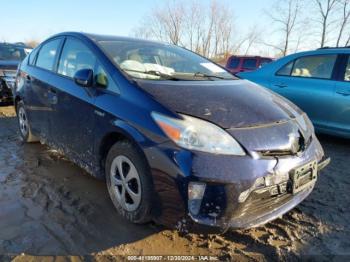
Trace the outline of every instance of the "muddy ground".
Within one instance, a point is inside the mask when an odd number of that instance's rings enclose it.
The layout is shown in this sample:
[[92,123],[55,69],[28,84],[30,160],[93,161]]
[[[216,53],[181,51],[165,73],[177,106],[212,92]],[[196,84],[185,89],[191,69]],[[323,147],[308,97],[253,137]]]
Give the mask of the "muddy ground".
[[115,255],[214,255],[223,260],[292,260],[309,255],[318,260],[322,258],[326,260],[337,255],[344,255],[350,258],[350,145],[350,141],[325,136],[319,137],[327,154],[332,157],[332,163],[321,174],[314,191],[301,205],[280,218],[262,227],[243,231],[231,231],[223,235],[193,235],[180,236],[177,232],[152,225],[132,225],[118,216],[109,199],[104,182],[92,178],[79,168],[45,146],[38,144],[22,144],[19,139],[15,115],[12,107],[0,107],[0,254],[6,255],[6,259],[14,258],[20,261],[25,261],[41,254],[49,261],[54,261],[57,255],[79,260],[77,256],[90,255],[93,260],[116,259]]

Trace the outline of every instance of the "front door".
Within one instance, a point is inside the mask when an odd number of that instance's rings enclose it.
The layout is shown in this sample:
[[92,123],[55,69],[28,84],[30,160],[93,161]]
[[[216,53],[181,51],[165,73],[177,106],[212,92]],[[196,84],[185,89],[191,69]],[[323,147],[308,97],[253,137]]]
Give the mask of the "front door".
[[93,152],[93,139],[95,115],[94,110],[95,92],[93,88],[87,88],[76,84],[73,78],[77,71],[83,69],[94,69],[96,62],[96,58],[90,50],[78,39],[67,37],[63,46],[62,52],[59,60],[57,73],[55,76],[55,91],[57,98],[57,102],[52,108],[54,117],[51,120],[51,130],[56,147],[63,150],[67,155],[83,164],[89,163]]

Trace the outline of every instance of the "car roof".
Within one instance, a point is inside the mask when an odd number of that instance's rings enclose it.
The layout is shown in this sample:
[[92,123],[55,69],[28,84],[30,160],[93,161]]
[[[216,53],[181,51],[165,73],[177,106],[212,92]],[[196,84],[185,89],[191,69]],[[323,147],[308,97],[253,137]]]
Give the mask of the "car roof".
[[163,44],[169,44],[165,43],[156,41],[142,39],[130,37],[108,35],[96,34],[81,32],[62,32],[51,37],[49,38],[60,36],[70,36],[85,37],[95,42],[108,41],[127,41],[142,42],[146,43]]
[[300,52],[293,54],[292,54],[288,56],[292,56],[296,55],[299,56],[303,55],[322,54],[335,54],[344,53],[349,54],[350,52],[350,48],[345,47],[342,47],[338,48],[322,48],[314,50]]

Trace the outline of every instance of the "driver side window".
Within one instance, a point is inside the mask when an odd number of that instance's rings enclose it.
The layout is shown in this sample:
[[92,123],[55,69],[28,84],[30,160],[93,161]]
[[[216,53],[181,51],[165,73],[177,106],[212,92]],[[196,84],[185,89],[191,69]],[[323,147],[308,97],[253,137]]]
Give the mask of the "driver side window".
[[68,38],[65,43],[63,49],[60,59],[58,69],[58,74],[73,78],[76,72],[82,69],[89,69],[94,70],[96,62],[96,58],[93,54],[84,44],[79,41]]
[[80,41],[72,38],[67,38],[64,44],[63,50],[59,61],[58,74],[72,78],[73,78],[76,72],[82,69],[90,69],[94,71],[94,83],[96,87],[108,88],[110,90],[114,92],[119,93],[119,91],[114,82],[108,75],[105,70],[91,50],[87,47]]

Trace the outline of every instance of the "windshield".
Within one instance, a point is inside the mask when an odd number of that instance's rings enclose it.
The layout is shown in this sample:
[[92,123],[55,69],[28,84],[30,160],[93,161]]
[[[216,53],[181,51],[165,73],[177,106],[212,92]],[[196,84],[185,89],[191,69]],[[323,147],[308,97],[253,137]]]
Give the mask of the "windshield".
[[5,44],[6,45],[0,45],[0,60],[7,60],[20,61],[24,59],[28,53],[28,52],[25,47],[18,46]]
[[128,40],[117,40],[115,41],[100,41],[99,43],[102,48],[113,61],[125,72],[132,77],[136,78],[158,80],[210,80],[237,79],[222,68],[208,60],[185,49],[172,45],[149,42]]

